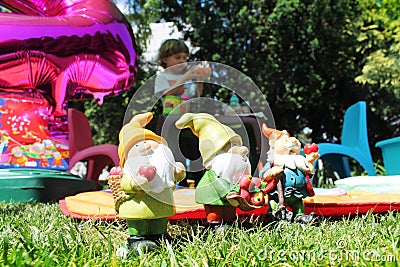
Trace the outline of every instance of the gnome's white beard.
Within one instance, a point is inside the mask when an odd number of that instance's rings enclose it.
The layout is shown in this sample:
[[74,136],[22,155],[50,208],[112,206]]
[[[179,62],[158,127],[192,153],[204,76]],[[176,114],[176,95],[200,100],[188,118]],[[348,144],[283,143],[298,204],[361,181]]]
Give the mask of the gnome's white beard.
[[305,172],[309,171],[308,164],[308,163],[305,157],[301,155],[293,155],[287,154],[289,155],[275,155],[273,159],[273,161],[274,165],[287,166],[288,168],[295,169],[297,168],[304,172]]
[[215,172],[218,177],[227,181],[232,185],[236,183],[243,175],[251,175],[251,166],[248,158],[239,154],[234,154],[225,152],[221,152],[204,164],[206,169],[211,169]]
[[[123,170],[124,174],[128,175],[134,179],[138,176],[138,171],[141,166],[156,166],[156,177],[151,181],[147,183],[143,184],[142,189],[145,191],[150,191],[158,193],[162,191],[167,188],[171,188],[175,187],[175,177],[174,179],[175,161],[173,155],[170,149],[166,146],[160,143],[157,148],[152,150],[146,155],[140,155],[128,158],[124,166]],[[137,179],[143,178],[141,177]]]

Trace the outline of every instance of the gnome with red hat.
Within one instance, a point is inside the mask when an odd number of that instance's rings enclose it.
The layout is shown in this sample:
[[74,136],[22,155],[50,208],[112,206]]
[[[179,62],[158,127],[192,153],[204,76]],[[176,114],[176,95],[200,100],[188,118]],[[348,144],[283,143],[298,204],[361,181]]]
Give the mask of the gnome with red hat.
[[[291,136],[286,130],[280,131],[276,129],[268,128],[264,123],[262,126],[262,132],[269,140],[270,149],[267,154],[267,163],[260,172],[260,176],[269,183],[263,191],[268,192],[270,201],[278,202],[278,206],[274,214],[276,218],[298,222],[307,223],[313,219],[312,214],[304,215],[304,205],[302,199],[308,196],[313,196],[314,194],[310,178],[314,173],[314,161],[319,158],[318,147],[316,144],[309,144],[304,147],[304,151],[307,156],[300,155],[301,147],[300,141],[296,138]],[[289,206],[292,211],[292,216],[286,216],[289,214],[286,209],[285,205]],[[274,209],[270,208],[271,212]]]

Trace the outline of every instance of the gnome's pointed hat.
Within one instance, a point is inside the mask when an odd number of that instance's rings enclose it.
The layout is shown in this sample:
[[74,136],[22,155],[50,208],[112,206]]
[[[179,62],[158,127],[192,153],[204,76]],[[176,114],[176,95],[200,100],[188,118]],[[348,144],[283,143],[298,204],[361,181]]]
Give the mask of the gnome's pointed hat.
[[157,142],[167,144],[166,140],[162,137],[149,130],[144,128],[151,120],[153,118],[153,114],[150,112],[142,113],[137,115],[133,117],[129,123],[123,126],[119,134],[119,143],[118,152],[120,160],[120,165],[124,166],[125,161],[130,149],[139,142],[146,140],[153,140]]
[[276,129],[270,128],[264,123],[263,122],[262,128],[262,132],[269,140],[274,139],[278,139],[285,134],[287,134],[289,136],[291,135],[285,130],[281,131]]
[[229,143],[233,141],[237,141],[242,146],[242,141],[241,136],[237,134],[229,127],[219,122],[216,118],[209,114],[205,113],[185,113],[175,124],[177,128],[181,129],[186,128],[190,128],[194,135],[196,135],[199,139],[199,149],[203,159],[203,165],[217,154]]

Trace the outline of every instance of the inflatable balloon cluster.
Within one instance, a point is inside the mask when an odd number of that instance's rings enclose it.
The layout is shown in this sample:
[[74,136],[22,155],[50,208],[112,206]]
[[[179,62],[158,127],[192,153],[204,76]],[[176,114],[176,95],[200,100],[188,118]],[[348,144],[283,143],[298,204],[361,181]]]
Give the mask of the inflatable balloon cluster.
[[0,139],[0,147],[1,157],[0,166],[52,168],[68,169],[68,144],[66,138],[68,134],[65,115],[68,100],[94,98],[101,104],[104,97],[118,94],[132,87],[137,69],[137,57],[135,40],[130,25],[112,1],[106,0],[11,0],[0,0],[0,6],[12,12],[0,12]]

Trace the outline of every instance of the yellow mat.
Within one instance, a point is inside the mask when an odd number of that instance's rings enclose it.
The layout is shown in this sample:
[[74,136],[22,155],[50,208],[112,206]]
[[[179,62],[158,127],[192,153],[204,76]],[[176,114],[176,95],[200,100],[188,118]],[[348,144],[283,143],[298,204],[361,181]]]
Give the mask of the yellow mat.
[[71,196],[65,198],[65,205],[68,211],[72,213],[91,217],[96,216],[102,217],[105,216],[115,216],[115,211],[114,200],[112,194],[106,192],[98,191],[92,192],[86,192]]
[[[313,197],[308,197],[304,199],[305,209],[306,213],[314,212],[317,215],[332,216],[365,213],[372,209],[374,213],[382,212],[386,212],[390,210],[400,210],[400,194],[390,193],[392,194],[382,194],[370,193],[362,191],[351,191],[344,195],[317,195]],[[109,220],[115,219],[116,215],[113,197],[111,193],[100,191],[94,192],[87,192],[68,197],[60,201],[60,207],[65,215],[75,218],[88,219],[93,218]],[[201,218],[206,215],[202,205],[195,202],[195,189],[180,189],[174,191],[174,196],[177,216],[172,216],[171,219],[182,218]],[[266,209],[260,209],[257,213],[266,212]]]

